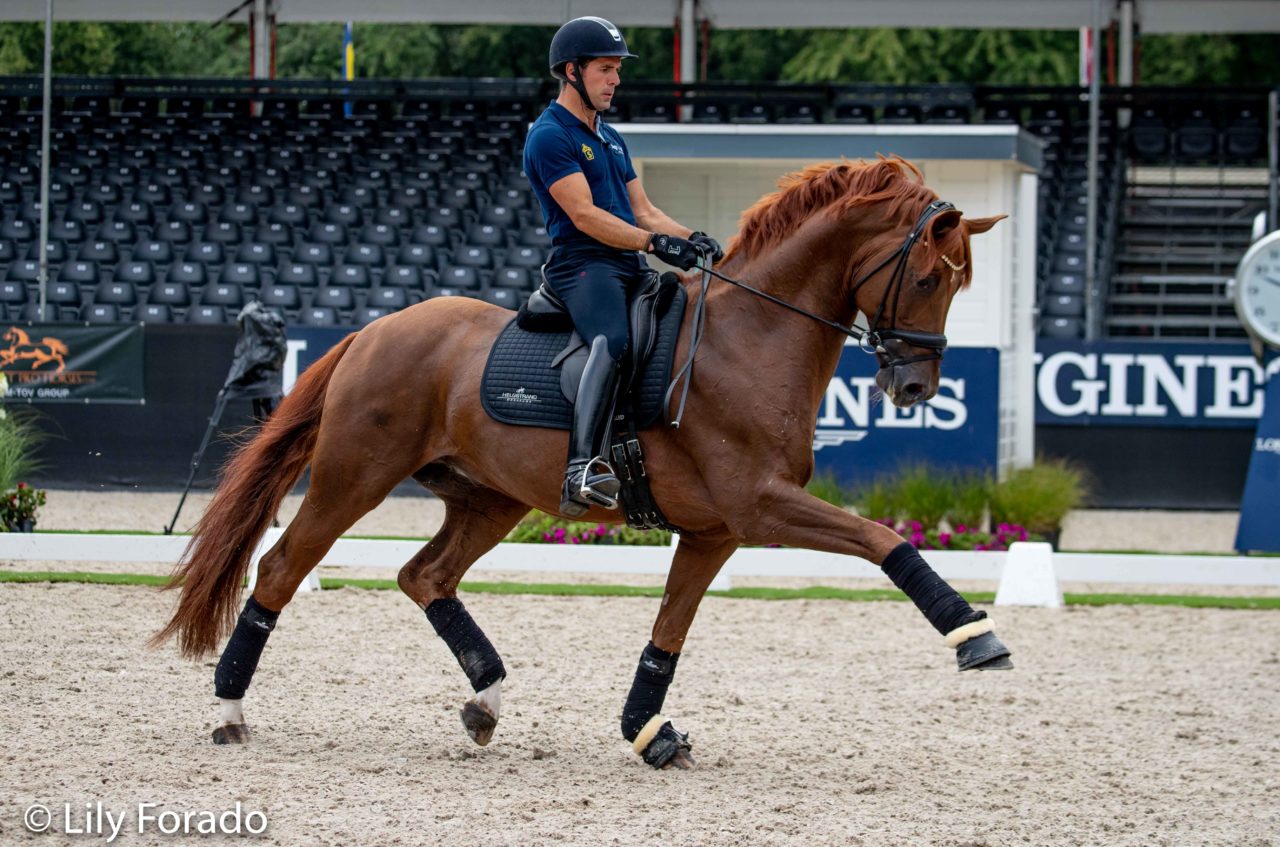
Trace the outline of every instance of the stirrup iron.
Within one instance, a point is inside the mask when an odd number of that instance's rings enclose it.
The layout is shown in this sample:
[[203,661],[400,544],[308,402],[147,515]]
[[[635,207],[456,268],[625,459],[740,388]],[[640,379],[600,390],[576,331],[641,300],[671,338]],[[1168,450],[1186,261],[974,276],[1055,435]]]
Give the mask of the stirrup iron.
[[[617,497],[621,484],[611,466],[601,457],[597,456],[585,464],[570,468],[566,473],[565,485],[562,492],[561,513],[570,517],[578,517],[584,514],[592,505],[607,509],[618,509]],[[599,472],[593,473],[593,469]]]

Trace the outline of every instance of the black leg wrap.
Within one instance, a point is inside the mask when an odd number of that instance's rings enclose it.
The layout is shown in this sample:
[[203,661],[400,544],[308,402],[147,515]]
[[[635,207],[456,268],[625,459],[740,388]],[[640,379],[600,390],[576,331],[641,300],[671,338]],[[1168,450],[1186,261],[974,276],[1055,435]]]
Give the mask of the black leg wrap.
[[986,618],[986,612],[976,611],[950,586],[936,574],[909,542],[904,542],[892,550],[882,564],[882,569],[892,582],[910,598],[940,634],[946,635],[962,625]]
[[635,677],[621,716],[621,728],[624,738],[632,743],[648,721],[661,712],[668,688],[672,681],[680,654],[663,651],[650,642],[642,653]]
[[646,748],[643,754],[643,760],[655,768],[662,768],[681,751],[687,751],[691,749],[687,734],[676,731],[669,722],[663,725],[655,737]]
[[256,670],[260,657],[279,616],[279,612],[273,612],[262,607],[251,596],[244,607],[215,671],[215,693],[218,698],[235,700],[242,699]]
[[477,693],[506,677],[505,668],[496,650],[457,598],[442,598],[434,601],[426,608],[426,616],[438,635],[443,639],[455,656]]

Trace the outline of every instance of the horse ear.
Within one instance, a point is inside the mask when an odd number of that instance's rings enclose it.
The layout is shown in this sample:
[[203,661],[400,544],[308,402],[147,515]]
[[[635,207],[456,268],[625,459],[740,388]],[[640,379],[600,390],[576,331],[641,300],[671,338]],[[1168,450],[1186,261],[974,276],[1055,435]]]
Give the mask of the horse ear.
[[930,225],[931,242],[936,244],[961,222],[961,212],[952,209],[937,214]]
[[999,221],[1005,219],[1007,215],[1002,214],[994,216],[982,218],[965,218],[964,222],[970,235],[983,233],[988,231]]

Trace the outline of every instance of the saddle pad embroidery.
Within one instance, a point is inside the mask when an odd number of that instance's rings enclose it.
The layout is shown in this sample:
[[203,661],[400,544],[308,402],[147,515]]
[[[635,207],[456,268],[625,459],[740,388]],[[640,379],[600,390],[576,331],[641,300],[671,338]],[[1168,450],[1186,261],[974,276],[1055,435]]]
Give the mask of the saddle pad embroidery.
[[[508,424],[569,430],[572,423],[572,406],[561,393],[559,368],[551,368],[552,361],[567,345],[571,332],[535,333],[520,328],[513,319],[500,333],[491,350],[481,385],[482,403],[487,413],[495,420]],[[675,348],[686,299],[684,289],[678,289],[667,312],[660,320],[653,354],[645,364],[642,374],[633,383],[631,393],[635,400],[637,429],[642,429],[654,424],[662,414],[661,404],[670,379]]]

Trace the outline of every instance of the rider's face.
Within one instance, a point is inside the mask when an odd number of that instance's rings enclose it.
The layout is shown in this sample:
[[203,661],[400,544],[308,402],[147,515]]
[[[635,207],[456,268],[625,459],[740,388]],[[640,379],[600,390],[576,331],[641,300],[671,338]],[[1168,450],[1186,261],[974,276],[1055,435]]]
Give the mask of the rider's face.
[[583,81],[591,100],[602,112],[610,107],[616,87],[620,84],[620,76],[621,58],[605,57],[591,60],[582,69]]

